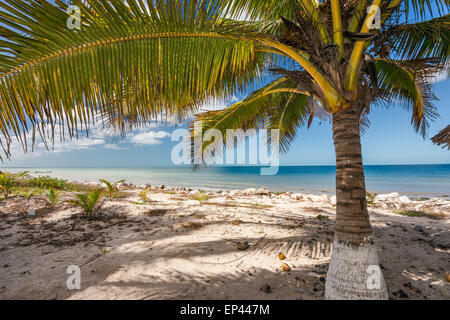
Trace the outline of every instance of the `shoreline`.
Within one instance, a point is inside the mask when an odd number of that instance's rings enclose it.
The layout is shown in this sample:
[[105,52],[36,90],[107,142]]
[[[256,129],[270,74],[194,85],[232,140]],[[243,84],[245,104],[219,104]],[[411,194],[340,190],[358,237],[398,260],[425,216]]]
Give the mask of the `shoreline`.
[[[192,185],[190,186],[178,186],[162,184],[154,185],[149,183],[145,184],[140,184],[128,183],[125,178],[125,182],[120,184],[122,186],[139,189],[144,189],[148,187],[169,191],[185,191],[190,192],[195,190],[200,191],[226,195],[231,192],[237,195],[280,195],[282,194],[296,197],[300,200],[303,195],[306,199],[310,196],[314,198],[317,197],[326,196],[329,198],[335,198],[335,189],[330,189],[330,191],[321,190],[321,192],[313,193],[307,191],[291,190],[272,190],[264,185],[246,188],[239,188],[235,189],[231,188],[213,188],[209,187]],[[391,198],[391,202],[409,203],[409,199],[411,201],[444,200],[450,200],[450,195],[436,196],[431,196],[428,194],[417,193],[415,197],[410,197],[410,193],[400,192],[374,193],[376,192],[367,191],[367,193],[379,198]],[[68,180],[69,183],[82,184],[93,186],[102,186],[102,183],[98,181],[84,181]],[[395,198],[401,198],[402,197],[403,201]],[[300,190],[304,190],[304,188],[300,188]],[[366,200],[370,200],[368,196]]]
[[[269,191],[278,193],[282,192],[314,194],[316,195],[325,194],[332,197],[335,193],[334,181],[328,177],[315,177],[314,184],[321,184],[316,186],[311,184],[309,180],[305,182],[304,179],[312,179],[310,178],[299,178],[294,175],[290,181],[291,184],[298,180],[302,185],[288,185],[278,182],[277,177],[275,177],[271,180],[252,181],[253,177],[231,175],[228,181],[226,174],[207,176],[200,175],[202,174],[208,171],[203,171],[199,176],[195,175],[187,176],[181,176],[179,180],[176,172],[165,173],[161,176],[158,176],[159,172],[154,171],[148,172],[140,172],[139,169],[133,169],[131,173],[117,171],[109,171],[112,169],[106,169],[98,171],[97,168],[83,168],[81,172],[75,171],[70,174],[70,169],[60,169],[64,171],[58,172],[58,168],[46,171],[36,170],[30,171],[31,177],[48,176],[76,183],[93,183],[97,182],[99,178],[105,178],[112,181],[120,180],[125,178],[126,182],[136,186],[140,186],[148,184],[153,185],[159,185],[163,184],[169,188],[174,189],[182,187],[192,189],[201,189],[207,191],[227,191],[266,187]],[[417,189],[420,187],[414,187],[415,190],[404,191],[408,186],[397,181],[392,183],[392,187],[375,188],[366,186],[366,190],[371,193],[378,194],[387,194],[395,192],[402,196],[408,196],[410,199],[415,200],[426,198],[430,199],[435,197],[450,200],[450,190],[446,190],[445,187],[440,188],[435,188],[443,191],[431,191],[426,188],[422,190]],[[10,172],[17,172],[23,170],[16,168]]]

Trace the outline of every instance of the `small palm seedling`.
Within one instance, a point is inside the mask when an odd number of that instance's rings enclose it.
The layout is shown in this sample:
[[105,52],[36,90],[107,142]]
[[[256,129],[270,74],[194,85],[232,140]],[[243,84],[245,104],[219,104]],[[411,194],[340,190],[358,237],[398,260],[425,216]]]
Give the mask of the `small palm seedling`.
[[118,184],[123,182],[126,180],[124,179],[115,182],[111,182],[105,179],[99,179],[99,181],[105,184],[107,188],[109,196],[109,198],[112,198],[115,192],[118,190],[117,187]]
[[3,193],[6,199],[9,195],[13,187],[15,186],[17,178],[26,176],[28,173],[27,171],[23,171],[18,173],[12,174],[14,173],[0,171],[0,189]]
[[319,214],[315,217],[319,220],[322,221],[328,220],[329,218],[329,216]]
[[366,197],[368,198],[367,203],[368,204],[374,204],[376,195],[378,194],[374,193],[373,193],[366,191]]
[[101,192],[99,190],[95,190],[88,193],[80,194],[76,195],[77,199],[74,200],[70,200],[70,202],[83,209],[84,213],[87,215],[88,219],[91,219],[94,211],[95,210],[98,203],[102,196]]
[[37,188],[33,188],[31,189],[25,189],[25,190],[18,193],[21,197],[22,196],[28,200],[30,200],[35,194],[37,190]]
[[58,193],[57,193],[52,189],[48,190],[45,190],[45,193],[48,199],[48,200],[53,207],[58,203]]
[[143,203],[151,202],[151,199],[149,199],[148,194],[150,190],[150,187],[149,187],[144,190],[139,192],[138,195]]
[[210,197],[203,191],[199,191],[198,194],[193,196],[193,199],[199,201],[200,205],[201,205],[203,201],[209,200]]

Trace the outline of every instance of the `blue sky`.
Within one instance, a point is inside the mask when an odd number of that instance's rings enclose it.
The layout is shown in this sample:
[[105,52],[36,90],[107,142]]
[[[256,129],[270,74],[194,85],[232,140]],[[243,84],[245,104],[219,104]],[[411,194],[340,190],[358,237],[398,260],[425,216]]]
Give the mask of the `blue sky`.
[[[56,143],[54,151],[47,152],[39,145],[35,153],[24,155],[20,148],[16,148],[12,161],[6,161],[2,166],[27,167],[128,167],[171,166],[170,152],[177,142],[171,142],[170,135],[175,128],[161,125],[154,125],[139,131],[135,132],[121,141],[115,143],[106,139],[99,130],[94,130],[89,138],[84,137],[78,140]],[[450,80],[439,81],[435,86],[435,92],[440,100],[437,104],[440,118],[435,120],[431,125],[428,138],[424,139],[414,131],[410,123],[411,113],[397,105],[393,104],[387,109],[380,107],[373,108],[369,116],[371,123],[369,130],[362,136],[363,154],[364,163],[369,165],[380,164],[429,164],[450,163],[450,151],[432,144],[429,138],[450,123]],[[320,124],[320,119],[315,119],[310,129],[301,128],[288,153],[280,155],[280,165],[334,165],[335,160],[330,123],[326,122]]]
[[[13,157],[11,161],[6,160],[2,166],[7,167],[131,167],[168,166],[173,165],[170,158],[172,149],[177,142],[170,142],[170,134],[174,128],[165,126],[151,126],[142,130],[134,132],[122,141],[115,143],[107,140],[98,128],[94,129],[90,137],[83,137],[78,140],[55,143],[55,151],[45,151],[44,145],[37,145],[36,152],[24,155],[20,145],[15,144],[12,151]],[[369,165],[378,164],[431,164],[450,163],[450,152],[432,144],[429,138],[450,123],[450,80],[439,81],[435,86],[435,93],[440,100],[437,104],[440,117],[432,123],[428,133],[429,137],[424,139],[414,131],[410,123],[411,116],[409,112],[394,104],[387,110],[381,107],[373,108],[369,116],[372,125],[362,138],[364,163]],[[280,165],[334,165],[335,161],[330,122],[319,124],[319,120],[315,119],[310,129],[301,128],[288,153],[281,155]],[[219,106],[225,107],[224,102],[218,102]]]

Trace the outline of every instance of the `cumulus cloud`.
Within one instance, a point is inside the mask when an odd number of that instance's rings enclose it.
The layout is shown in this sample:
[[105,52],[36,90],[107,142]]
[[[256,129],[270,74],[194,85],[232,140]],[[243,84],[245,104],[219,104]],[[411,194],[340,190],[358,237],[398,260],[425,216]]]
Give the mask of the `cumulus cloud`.
[[220,99],[213,99],[213,98],[205,100],[199,108],[199,113],[210,111],[222,110],[235,103],[239,101],[239,99],[234,95],[229,99],[224,100]]
[[120,147],[120,146],[116,144],[112,144],[108,143],[103,146],[104,149],[113,150],[128,150],[128,148],[124,147]]
[[144,131],[146,132],[141,132],[136,134],[129,137],[129,141],[135,145],[139,146],[140,145],[158,145],[162,143],[162,141],[160,140],[171,136],[170,135],[169,133],[165,131]]
[[433,81],[436,83],[450,79],[449,78],[449,74],[447,70],[445,70],[443,71],[435,74]]
[[[61,135],[60,130],[55,130],[54,137],[54,145],[48,139],[47,146],[37,133],[33,152],[31,147],[32,133],[30,132],[26,135],[28,144],[27,152],[25,154],[20,142],[13,135],[10,147],[11,160],[25,160],[39,157],[45,154],[49,154],[53,153],[57,154],[74,151],[85,150],[93,150],[100,148],[111,150],[125,150],[129,149],[125,144],[131,144],[135,146],[150,145],[157,145],[162,143],[161,139],[171,136],[168,132],[156,130],[160,125],[152,122],[140,129],[128,134],[120,145],[111,141],[111,137],[107,137],[103,126],[99,123],[92,125],[89,131],[89,137],[85,132],[80,130],[78,139],[74,138],[72,139],[66,134],[65,139],[61,139]],[[67,127],[63,126],[64,131],[68,132]]]
[[[84,150],[92,148],[90,147],[101,145],[105,143],[105,140],[96,138],[83,137],[78,139],[69,140],[65,140],[61,142],[57,142],[52,146],[48,147],[54,152],[67,152],[73,150]],[[36,149],[41,151],[46,150],[45,143],[41,142],[36,145]]]

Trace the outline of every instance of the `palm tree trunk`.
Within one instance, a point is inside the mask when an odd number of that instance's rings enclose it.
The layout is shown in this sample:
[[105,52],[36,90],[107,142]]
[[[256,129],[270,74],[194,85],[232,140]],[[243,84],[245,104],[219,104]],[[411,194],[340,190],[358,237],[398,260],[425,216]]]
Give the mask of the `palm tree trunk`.
[[349,108],[333,115],[333,135],[336,157],[336,194],[337,198],[335,236],[332,254],[326,281],[325,299],[388,299],[387,290],[379,264],[376,248],[371,239],[371,227],[368,214],[366,199],[366,193],[362,160],[359,123],[360,113],[356,108]]

